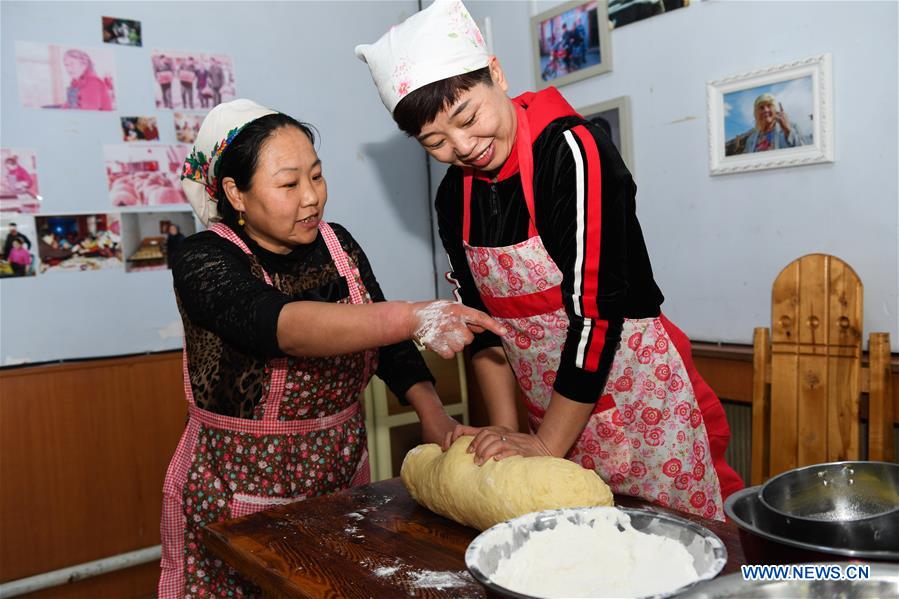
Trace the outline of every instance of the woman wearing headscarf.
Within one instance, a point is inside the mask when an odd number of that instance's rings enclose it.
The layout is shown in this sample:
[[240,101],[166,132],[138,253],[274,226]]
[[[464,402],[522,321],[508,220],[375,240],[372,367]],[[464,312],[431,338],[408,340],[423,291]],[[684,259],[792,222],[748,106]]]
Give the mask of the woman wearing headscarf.
[[365,427],[359,397],[372,375],[378,373],[397,396],[413,406],[421,419],[423,440],[436,441],[458,424],[445,414],[428,371],[410,338],[415,337],[447,358],[472,339],[469,327],[502,330],[496,322],[476,310],[445,302],[385,302],[364,252],[344,227],[323,221],[327,190],[311,127],[248,100],[237,100],[214,107],[204,121],[182,171],[182,185],[199,218],[209,229],[185,239],[174,258],[173,279],[185,333],[184,376],[190,419],[165,477],[159,597],[218,597],[254,594],[254,587],[205,550],[199,532],[202,526],[269,507],[369,482]]
[[113,109],[112,102],[107,84],[95,73],[92,59],[86,52],[76,49],[70,49],[64,54],[63,64],[71,79],[68,89],[65,107],[86,110],[96,110],[109,111]]

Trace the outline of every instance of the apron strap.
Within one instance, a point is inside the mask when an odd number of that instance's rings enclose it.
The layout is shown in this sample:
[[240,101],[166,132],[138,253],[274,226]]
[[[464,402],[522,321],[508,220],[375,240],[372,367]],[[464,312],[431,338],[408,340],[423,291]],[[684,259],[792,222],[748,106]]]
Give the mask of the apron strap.
[[[328,223],[320,220],[319,229],[339,274],[346,279],[352,304],[363,304],[364,300],[348,256],[338,240],[336,235]],[[373,354],[375,350],[365,350],[364,355],[364,367],[363,380],[367,384],[373,373]]]
[[[287,372],[287,357],[271,359],[266,366],[266,370],[270,371],[268,390],[264,399],[265,405],[263,420],[268,421],[277,420],[280,408],[280,404],[284,394]],[[252,252],[243,240],[228,226],[220,222],[212,225],[208,230],[231,242],[241,249],[246,254],[252,256]],[[266,270],[262,269],[264,280],[269,286],[273,286],[272,280]],[[185,355],[185,376],[187,376],[186,363]],[[188,381],[185,386],[190,386]]]
[[[515,103],[517,121],[516,144],[516,150],[519,163],[519,170],[520,178],[530,219],[528,237],[537,236],[533,179],[534,168],[530,127],[525,109],[520,104]],[[470,233],[470,208],[474,173],[474,169],[466,168],[463,171],[463,242],[469,245]]]

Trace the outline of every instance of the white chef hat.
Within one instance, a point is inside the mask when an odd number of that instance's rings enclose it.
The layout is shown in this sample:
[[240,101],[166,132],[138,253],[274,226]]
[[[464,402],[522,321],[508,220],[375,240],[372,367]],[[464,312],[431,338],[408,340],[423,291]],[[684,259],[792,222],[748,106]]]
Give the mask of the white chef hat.
[[393,27],[373,44],[358,45],[355,49],[356,56],[368,64],[374,81],[384,104],[391,113],[403,97],[415,90],[437,81],[483,68],[488,66],[489,57],[483,36],[463,3],[458,0],[435,0],[431,6],[413,15],[400,24]]

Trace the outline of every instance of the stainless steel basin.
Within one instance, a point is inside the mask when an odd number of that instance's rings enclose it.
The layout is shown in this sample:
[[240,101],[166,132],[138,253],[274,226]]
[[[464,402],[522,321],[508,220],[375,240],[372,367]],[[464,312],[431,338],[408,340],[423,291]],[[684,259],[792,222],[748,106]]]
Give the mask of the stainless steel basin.
[[791,470],[771,479],[760,488],[758,495],[761,506],[768,511],[768,531],[780,536],[810,544],[864,551],[899,551],[899,464],[880,462],[858,462],[854,461],[819,464]]

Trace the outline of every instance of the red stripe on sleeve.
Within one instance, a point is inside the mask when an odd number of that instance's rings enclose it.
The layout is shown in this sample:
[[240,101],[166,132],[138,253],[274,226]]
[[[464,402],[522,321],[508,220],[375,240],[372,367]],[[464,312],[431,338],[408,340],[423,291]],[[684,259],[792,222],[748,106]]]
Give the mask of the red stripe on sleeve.
[[585,223],[583,255],[584,259],[583,272],[583,293],[582,297],[584,318],[599,319],[597,304],[601,233],[601,168],[599,154],[594,138],[584,125],[579,125],[572,130],[580,140],[586,160],[584,176],[585,198]]

